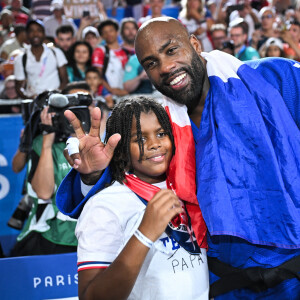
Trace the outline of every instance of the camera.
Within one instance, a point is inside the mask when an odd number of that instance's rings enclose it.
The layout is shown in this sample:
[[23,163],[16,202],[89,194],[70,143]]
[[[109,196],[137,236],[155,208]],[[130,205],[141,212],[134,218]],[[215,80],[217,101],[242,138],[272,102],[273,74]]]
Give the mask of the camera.
[[19,203],[12,216],[9,220],[7,224],[9,226],[15,229],[20,230],[22,229],[25,221],[26,220],[31,209],[32,203],[32,199],[26,194],[21,200]]
[[[27,153],[31,151],[32,142],[35,137],[40,134],[45,133],[55,132],[55,142],[59,142],[66,141],[69,136],[74,132],[72,127],[64,116],[64,111],[68,109],[72,111],[78,118],[81,121],[83,129],[88,133],[90,126],[90,115],[88,107],[92,102],[93,100],[91,95],[87,93],[78,93],[65,95],[61,94],[57,91],[49,91],[39,94],[32,102],[24,103],[26,110],[24,109],[23,119],[26,125],[24,131],[19,147],[19,151]],[[48,113],[54,113],[52,119],[52,126],[47,126],[40,123],[40,114],[45,106],[49,106]]]

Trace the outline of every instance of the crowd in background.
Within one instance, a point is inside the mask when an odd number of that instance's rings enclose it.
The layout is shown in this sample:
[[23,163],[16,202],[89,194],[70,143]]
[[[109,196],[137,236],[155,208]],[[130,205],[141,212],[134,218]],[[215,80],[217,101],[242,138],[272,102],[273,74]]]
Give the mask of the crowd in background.
[[[228,52],[243,61],[271,56],[279,56],[300,60],[300,1],[294,0],[254,1],[220,0],[191,0],[175,1],[166,3],[162,0],[132,1],[121,2],[112,0],[98,1],[96,6],[98,10],[97,17],[91,17],[90,11],[84,11],[80,21],[65,17],[63,0],[35,1],[10,0],[1,2],[2,10],[0,14],[1,29],[0,40],[0,80],[0,99],[18,99],[33,98],[45,90],[62,88],[69,82],[85,80],[90,86],[94,97],[100,97],[111,109],[115,98],[129,94],[153,93],[153,88],[134,54],[134,39],[139,26],[147,20],[164,15],[163,8],[167,6],[178,7],[178,18],[186,27],[189,33],[196,35],[201,42],[203,51],[208,52],[216,49]],[[112,15],[118,5],[126,7],[127,15],[133,16],[119,21],[107,17],[106,9],[112,9]],[[21,109],[16,106],[1,106],[1,113],[19,113]],[[34,51],[38,43],[43,46],[45,51]],[[48,68],[50,61],[54,70]]]
[[[124,1],[105,0],[97,2],[97,17],[92,17],[89,11],[84,11],[79,21],[65,17],[63,0],[23,0],[0,1],[2,9],[0,15],[1,28],[0,33],[0,99],[34,99],[46,90],[57,90],[66,93],[81,91],[89,92],[95,100],[93,105],[98,105],[106,116],[119,98],[129,94],[153,94],[155,90],[135,55],[134,42],[138,29],[144,22],[152,18],[164,16],[163,9],[167,6],[178,7],[178,18],[191,34],[195,34],[201,43],[203,51],[207,52],[217,49],[228,53],[243,61],[267,57],[285,57],[300,61],[300,0],[249,1],[225,0],[191,0],[175,1],[166,3],[162,0],[150,0],[146,2],[139,0],[128,0]],[[13,169],[17,172],[23,169],[28,158],[18,150],[13,160]],[[107,17],[109,8],[114,16],[117,6],[126,7],[127,16],[119,22],[115,19]],[[0,113],[21,113],[21,105],[0,105]],[[41,185],[39,176],[32,174],[33,185],[39,189]],[[50,131],[39,140],[39,147],[44,147],[46,138]],[[45,125],[49,125],[46,116],[48,112],[43,112],[41,118]],[[37,158],[35,169],[38,173],[41,158]],[[73,252],[76,241],[68,244]],[[56,142],[53,137],[48,144],[52,147]],[[55,194],[50,194],[46,197],[55,199]],[[43,157],[43,152],[37,151],[38,156]],[[18,248],[25,248],[23,244]],[[54,212],[58,214],[57,207]]]

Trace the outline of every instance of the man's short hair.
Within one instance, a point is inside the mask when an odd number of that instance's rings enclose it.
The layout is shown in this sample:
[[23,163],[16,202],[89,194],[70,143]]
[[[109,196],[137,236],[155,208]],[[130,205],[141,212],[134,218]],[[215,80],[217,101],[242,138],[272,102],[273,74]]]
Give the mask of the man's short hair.
[[24,25],[23,24],[19,24],[15,26],[14,29],[15,36],[18,37],[22,32],[26,32],[26,29]]
[[249,26],[247,22],[246,22],[241,18],[238,19],[238,20],[230,22],[228,30],[229,31],[233,28],[242,28],[243,34],[247,34],[248,35]]
[[119,25],[117,21],[113,19],[108,19],[103,21],[98,25],[98,27],[97,28],[100,35],[102,35],[102,31],[104,27],[109,26],[113,26],[117,32],[119,29]]
[[222,31],[226,34],[227,34],[227,30],[225,25],[221,23],[216,23],[218,24],[213,24],[211,27],[210,32],[212,33],[216,31]]
[[76,81],[74,82],[68,83],[64,89],[62,90],[62,94],[69,94],[70,92],[71,91],[75,89],[80,89],[88,91],[90,91],[90,88],[88,84],[84,81]]
[[137,23],[135,19],[131,17],[126,18],[122,19],[120,29],[120,33],[122,37],[124,29],[124,28],[127,23],[132,23],[135,27],[137,31],[138,29],[139,28]]
[[98,69],[99,68],[97,68],[93,66],[90,67],[86,69],[88,70],[85,71],[85,75],[86,75],[91,72],[96,73],[98,74],[99,78],[102,78],[101,74]]
[[56,38],[61,32],[62,34],[71,33],[73,38],[74,34],[74,30],[72,26],[70,25],[63,25],[59,26],[56,30]]

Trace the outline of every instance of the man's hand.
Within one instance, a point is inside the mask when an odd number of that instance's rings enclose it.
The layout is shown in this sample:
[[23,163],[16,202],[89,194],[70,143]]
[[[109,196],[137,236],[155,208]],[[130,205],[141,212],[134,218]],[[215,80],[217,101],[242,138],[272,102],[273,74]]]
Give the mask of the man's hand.
[[67,149],[65,149],[64,154],[67,160],[72,167],[76,169],[79,173],[86,174],[91,174],[91,173],[104,170],[109,164],[113,156],[114,151],[118,143],[121,138],[120,134],[115,134],[110,137],[106,145],[101,142],[100,137],[100,130],[101,112],[99,108],[94,108],[91,114],[91,126],[89,134],[86,135],[82,128],[81,123],[75,115],[75,114],[68,110],[65,111],[65,116],[71,124],[79,141],[79,153],[75,153],[70,156]]
[[[41,121],[41,123],[45,125],[52,126],[52,118],[53,114],[52,113],[48,113],[49,107],[50,106],[46,106],[42,111],[40,115]],[[54,132],[44,135],[43,136],[43,148],[52,148],[52,146],[55,140],[55,133]]]

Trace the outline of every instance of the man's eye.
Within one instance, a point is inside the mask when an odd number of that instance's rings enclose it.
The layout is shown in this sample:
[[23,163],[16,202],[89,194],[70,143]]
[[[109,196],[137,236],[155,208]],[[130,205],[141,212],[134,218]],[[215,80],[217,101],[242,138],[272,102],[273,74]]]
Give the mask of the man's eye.
[[146,68],[149,69],[155,66],[155,62],[153,61],[150,62],[146,64]]
[[178,47],[171,47],[173,48],[168,49],[167,53],[169,54],[173,54],[177,48]]

